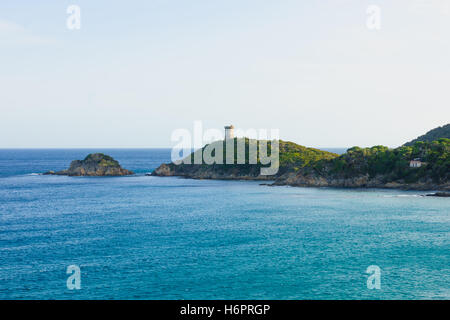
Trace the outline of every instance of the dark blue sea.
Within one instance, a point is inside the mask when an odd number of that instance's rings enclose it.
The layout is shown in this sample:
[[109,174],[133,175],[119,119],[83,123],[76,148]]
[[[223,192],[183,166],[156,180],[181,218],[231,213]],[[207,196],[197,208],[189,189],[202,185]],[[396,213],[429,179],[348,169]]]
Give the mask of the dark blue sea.
[[[426,192],[411,191],[276,187],[262,186],[258,182],[195,180],[144,176],[160,164],[170,160],[170,149],[102,149],[31,150],[0,150],[0,299],[450,299],[450,199],[420,196]],[[137,175],[126,177],[85,177],[43,176],[38,173],[67,168],[72,160],[79,159],[94,151],[112,155],[125,168],[135,171]],[[66,284],[68,265],[80,266],[81,289],[69,290]],[[366,269],[373,264],[381,269],[379,289],[368,289]]]

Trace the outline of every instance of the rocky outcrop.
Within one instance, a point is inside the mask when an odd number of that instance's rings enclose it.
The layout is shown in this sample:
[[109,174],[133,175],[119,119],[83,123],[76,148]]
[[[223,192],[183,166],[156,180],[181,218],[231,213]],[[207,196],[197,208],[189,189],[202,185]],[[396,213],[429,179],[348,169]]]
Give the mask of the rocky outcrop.
[[151,175],[156,176],[172,176],[176,175],[176,173],[174,169],[172,164],[162,164],[155,170],[151,173]]
[[274,180],[274,176],[268,176],[260,175],[260,167],[256,166],[252,168],[243,168],[238,165],[206,165],[182,164],[176,165],[172,163],[170,164],[163,164],[153,171],[151,175],[156,176],[168,177],[169,176],[177,176],[194,179],[206,179],[229,180]]
[[111,157],[107,155],[100,153],[96,153],[94,154],[90,154],[83,160],[76,160],[72,161],[68,169],[56,172],[50,171],[43,174],[46,175],[56,175],[79,176],[122,176],[135,174],[132,171],[124,169],[120,166],[119,162],[115,160]]
[[432,194],[428,194],[425,196],[440,197],[450,197],[450,193],[448,192],[437,192]]
[[389,181],[387,177],[381,175],[374,177],[370,177],[368,174],[351,177],[327,177],[321,176],[316,173],[303,173],[305,172],[295,173],[289,172],[276,179],[273,185],[284,185],[308,187],[326,187],[349,188],[381,188],[394,189],[417,190],[450,190],[450,183],[437,184],[430,180],[420,181],[413,183],[407,183],[404,181]]
[[254,170],[234,165],[229,166],[223,165],[192,165],[182,164],[176,165],[172,163],[170,164],[163,164],[151,173],[152,176],[159,176],[163,177],[174,176],[196,179],[244,180],[258,180],[275,181],[270,185],[277,186],[281,186],[285,185],[303,187],[324,187],[347,188],[381,188],[394,189],[417,190],[437,190],[450,191],[450,183],[437,184],[430,180],[419,181],[414,183],[407,183],[404,181],[389,181],[388,176],[380,175],[371,178],[368,174],[362,174],[349,177],[343,177],[328,175],[323,176],[309,168],[301,169],[296,172],[290,170],[275,176],[263,176],[259,174],[259,167],[255,166]]

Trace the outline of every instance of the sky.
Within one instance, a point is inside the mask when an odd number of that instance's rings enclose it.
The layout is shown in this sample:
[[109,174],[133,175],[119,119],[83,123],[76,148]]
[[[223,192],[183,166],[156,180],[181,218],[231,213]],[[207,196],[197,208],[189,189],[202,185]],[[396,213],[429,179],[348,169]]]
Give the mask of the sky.
[[[279,129],[279,138],[312,147],[340,147],[384,145],[395,148],[435,127],[448,123],[450,116],[450,9],[448,0],[318,0],[314,1],[222,0],[153,0],[149,1],[55,0],[29,1],[0,1],[0,148],[172,147],[171,135],[177,129],[193,130],[194,121],[201,121],[204,128],[222,129],[228,123],[242,129]],[[80,29],[69,29],[67,7],[77,5],[80,9]],[[379,9],[377,16],[368,8],[374,5]]]

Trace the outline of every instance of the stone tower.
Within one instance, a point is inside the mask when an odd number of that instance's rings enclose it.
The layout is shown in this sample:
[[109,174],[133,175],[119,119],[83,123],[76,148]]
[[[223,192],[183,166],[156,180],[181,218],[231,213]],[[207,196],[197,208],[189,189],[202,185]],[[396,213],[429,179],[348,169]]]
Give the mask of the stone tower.
[[234,126],[232,125],[228,126],[223,127],[225,128],[225,137],[226,141],[228,139],[233,139],[234,137]]

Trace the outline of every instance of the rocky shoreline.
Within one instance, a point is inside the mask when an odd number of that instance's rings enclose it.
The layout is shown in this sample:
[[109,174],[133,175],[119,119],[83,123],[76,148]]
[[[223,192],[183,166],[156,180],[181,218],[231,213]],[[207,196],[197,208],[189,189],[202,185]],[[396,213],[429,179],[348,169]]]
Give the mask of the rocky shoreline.
[[274,183],[274,185],[284,185],[304,187],[324,187],[347,188],[373,188],[392,189],[413,190],[424,191],[431,190],[450,191],[450,183],[442,184],[437,184],[432,181],[421,181],[414,183],[406,183],[403,181],[386,181],[386,176],[378,176],[371,179],[368,174],[349,178],[327,178],[315,175],[289,174],[279,177]]
[[172,164],[162,164],[150,174],[153,176],[158,176],[162,177],[173,176],[183,177],[193,179],[230,180],[256,180],[261,181],[274,180],[274,176],[263,176],[259,174],[259,169],[251,170],[245,173],[236,168],[232,168],[229,170],[221,170],[216,168],[219,166],[193,165],[179,165],[179,166]]
[[[201,162],[194,164],[195,159],[201,159],[202,154],[210,152],[211,146],[217,147],[224,143],[222,150],[226,147],[225,142],[219,141],[196,151],[183,159],[182,163],[178,164],[170,163],[160,165],[151,175],[156,176],[178,176],[187,178],[198,179],[243,180],[271,181],[273,186],[281,186],[349,188],[375,188],[431,191],[450,191],[450,139],[441,138],[431,142],[416,142],[411,146],[402,146],[394,149],[383,146],[375,146],[368,148],[353,147],[340,155],[317,149],[305,147],[291,142],[279,140],[275,150],[278,154],[277,160],[278,170],[272,175],[262,175],[263,171],[269,165],[264,165],[259,161],[255,161],[250,165],[246,158],[239,164],[236,157],[230,164],[222,164]],[[250,142],[254,145],[260,145],[263,141],[240,138],[239,140],[235,138],[235,151],[239,142],[245,142],[244,154],[249,154]]]
[[425,196],[436,197],[450,197],[450,192],[437,192],[432,194],[428,194]]
[[264,185],[276,186],[311,187],[351,188],[369,188],[392,189],[427,191],[433,190],[436,191],[450,191],[450,184],[436,184],[431,181],[425,181],[414,183],[407,183],[400,181],[392,181],[384,182],[386,177],[380,176],[371,179],[368,174],[350,178],[327,178],[312,174],[305,174],[302,172],[288,172],[274,176],[262,176],[258,174],[260,169],[254,170],[254,174],[242,174],[236,167],[229,170],[217,170],[218,167],[201,165],[184,165],[186,164],[176,165],[174,163],[161,165],[150,174],[153,176],[166,177],[175,176],[193,179],[232,180],[271,181],[274,183]]

